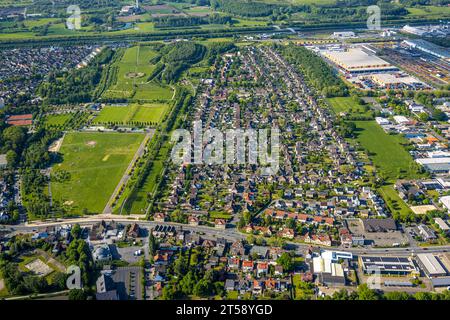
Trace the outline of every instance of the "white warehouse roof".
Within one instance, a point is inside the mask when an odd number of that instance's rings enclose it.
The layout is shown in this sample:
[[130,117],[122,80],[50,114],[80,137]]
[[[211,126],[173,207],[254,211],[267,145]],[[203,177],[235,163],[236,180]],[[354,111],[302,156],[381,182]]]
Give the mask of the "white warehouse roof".
[[438,260],[433,254],[429,253],[425,254],[418,254],[417,257],[423,265],[427,270],[429,275],[433,276],[434,275],[442,274],[446,274],[446,271],[442,266]]

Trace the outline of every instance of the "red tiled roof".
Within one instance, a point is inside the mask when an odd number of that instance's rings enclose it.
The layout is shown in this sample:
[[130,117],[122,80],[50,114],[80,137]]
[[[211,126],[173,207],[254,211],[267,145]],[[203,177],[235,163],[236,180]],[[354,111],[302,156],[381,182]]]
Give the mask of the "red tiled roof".
[[266,262],[260,262],[257,264],[257,268],[260,269],[268,269],[268,263]]
[[253,261],[245,260],[244,262],[243,260],[242,267],[253,267]]
[[308,215],[304,214],[299,214],[298,217],[299,220],[302,221],[307,221],[308,217]]
[[218,225],[225,225],[226,223],[227,222],[223,219],[215,219],[215,224]]
[[318,216],[316,216],[312,219],[316,222],[317,222],[321,223],[322,221],[322,217]]

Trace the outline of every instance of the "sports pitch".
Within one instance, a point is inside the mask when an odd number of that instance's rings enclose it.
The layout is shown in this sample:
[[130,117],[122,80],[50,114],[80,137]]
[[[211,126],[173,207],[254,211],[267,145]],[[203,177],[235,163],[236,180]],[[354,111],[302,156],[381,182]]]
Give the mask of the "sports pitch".
[[143,134],[98,133],[72,132],[65,136],[60,152],[63,158],[63,162],[53,166],[52,176],[62,170],[69,172],[70,176],[66,181],[51,181],[51,187],[53,201],[58,201],[67,208],[69,213],[80,214],[87,209],[89,213],[101,213],[133,157],[144,137]]
[[149,124],[155,124],[160,122],[163,116],[170,106],[162,103],[147,103],[145,104],[131,104],[127,106],[107,106],[103,108],[98,116],[94,120],[94,124],[106,124],[110,123],[121,124],[132,124],[136,123]]

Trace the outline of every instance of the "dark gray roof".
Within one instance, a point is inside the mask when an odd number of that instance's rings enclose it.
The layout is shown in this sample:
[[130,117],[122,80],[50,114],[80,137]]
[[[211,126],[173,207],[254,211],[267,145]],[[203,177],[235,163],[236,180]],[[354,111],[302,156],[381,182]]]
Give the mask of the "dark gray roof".
[[433,287],[445,287],[450,286],[450,277],[440,277],[438,278],[433,278],[431,279]]
[[111,290],[103,293],[97,293],[96,296],[96,300],[119,300],[118,294],[116,290]]
[[370,232],[383,232],[397,230],[397,226],[395,220],[391,218],[385,218],[383,219],[364,219],[363,222],[364,227],[365,231]]
[[320,282],[327,285],[335,285],[333,284],[340,285],[345,285],[346,283],[345,277],[343,276],[333,276],[329,273],[320,273],[319,276],[319,282]]

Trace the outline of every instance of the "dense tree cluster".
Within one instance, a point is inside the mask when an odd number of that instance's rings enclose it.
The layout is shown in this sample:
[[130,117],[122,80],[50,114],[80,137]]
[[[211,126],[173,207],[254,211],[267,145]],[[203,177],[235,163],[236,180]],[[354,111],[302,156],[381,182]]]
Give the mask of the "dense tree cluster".
[[0,272],[4,280],[5,285],[9,293],[13,295],[19,295],[43,293],[51,291],[60,291],[66,289],[66,274],[59,272],[54,272],[48,279],[33,274],[29,272],[22,272],[19,267],[19,265],[16,261],[20,253],[28,250],[32,250],[37,248],[41,248],[45,249],[45,243],[41,241],[33,241],[27,238],[13,237],[9,243],[10,249],[8,253],[4,253],[0,255]]
[[221,273],[217,270],[213,270],[204,271],[202,264],[204,260],[204,255],[200,246],[192,249],[191,253],[182,252],[171,267],[173,276],[163,289],[161,299],[166,300],[181,299],[193,295],[200,297],[208,297],[214,295],[224,295],[223,279],[221,279]]
[[163,28],[184,27],[195,26],[207,24],[229,24],[233,23],[233,19],[229,16],[214,14],[209,16],[205,17],[197,17],[193,16],[185,17],[169,16],[154,18],[153,20],[156,28]]
[[305,48],[291,44],[281,49],[283,54],[289,63],[296,65],[305,76],[310,83],[319,90],[321,91],[324,96],[329,97],[344,96],[348,94],[348,89],[342,80],[338,78],[330,66],[314,53]]
[[405,292],[390,292],[382,293],[378,291],[371,289],[365,284],[359,286],[357,290],[350,293],[345,289],[338,290],[330,296],[327,296],[322,299],[329,300],[450,300],[450,291],[446,290],[441,293],[423,292],[418,292],[414,294],[410,294]]
[[210,0],[210,3],[213,8],[219,11],[224,11],[231,14],[239,16],[252,17],[266,17],[272,15],[288,14],[301,11],[305,11],[310,6],[300,5],[290,5],[281,3],[267,3],[259,1],[231,0]]
[[39,88],[39,93],[44,100],[50,104],[86,103],[91,101],[97,85],[101,81],[103,66],[110,61],[114,53],[110,48],[106,48],[86,67],[69,71],[59,75],[53,73],[49,75],[48,81],[43,82]]
[[157,78],[167,83],[173,83],[177,81],[183,71],[191,65],[203,59],[207,49],[205,46],[191,42],[178,42],[161,48],[160,53],[162,56],[161,60],[164,61],[164,69],[161,65],[156,67],[155,70],[150,76],[152,79]]

